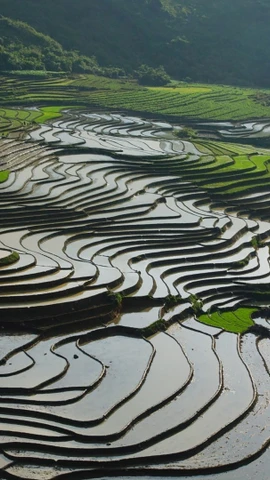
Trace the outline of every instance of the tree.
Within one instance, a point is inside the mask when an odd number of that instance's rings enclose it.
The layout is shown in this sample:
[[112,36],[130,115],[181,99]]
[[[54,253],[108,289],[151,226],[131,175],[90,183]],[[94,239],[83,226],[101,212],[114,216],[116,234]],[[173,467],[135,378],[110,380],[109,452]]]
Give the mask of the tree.
[[136,78],[137,76],[138,82],[142,85],[157,86],[161,86],[166,84],[170,81],[170,77],[169,76],[166,72],[163,66],[159,66],[158,68],[154,68],[144,64],[139,67],[139,68],[135,73]]

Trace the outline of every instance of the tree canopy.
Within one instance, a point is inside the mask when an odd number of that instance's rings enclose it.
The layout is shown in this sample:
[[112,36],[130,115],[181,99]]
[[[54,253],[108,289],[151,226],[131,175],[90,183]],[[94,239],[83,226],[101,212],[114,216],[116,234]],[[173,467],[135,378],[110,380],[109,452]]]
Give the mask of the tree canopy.
[[[270,40],[270,2],[265,0],[193,0],[76,0],[47,0],[41,3],[34,0],[0,0],[0,12],[10,18],[8,27],[12,33],[7,33],[7,19],[2,19],[0,26],[1,68],[40,68],[73,71],[90,71],[107,68],[114,75],[118,75],[120,71],[130,74],[140,71],[141,65],[146,65],[153,69],[160,69],[160,64],[170,76],[182,80],[257,86],[269,86],[270,65],[268,47]],[[15,21],[27,22],[28,26],[16,23]]]

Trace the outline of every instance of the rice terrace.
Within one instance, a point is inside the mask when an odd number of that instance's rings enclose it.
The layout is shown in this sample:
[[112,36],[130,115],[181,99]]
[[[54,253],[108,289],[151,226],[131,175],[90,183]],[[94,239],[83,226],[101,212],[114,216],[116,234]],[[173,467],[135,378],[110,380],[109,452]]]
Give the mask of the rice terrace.
[[0,379],[1,446],[0,461],[1,479],[46,479],[141,478],[145,480],[175,477],[197,480],[269,480],[270,263],[270,90],[173,82],[169,87],[143,87],[127,79],[118,80],[92,75],[34,77],[13,75],[1,77],[0,98],[0,191],[1,213],[0,258]]

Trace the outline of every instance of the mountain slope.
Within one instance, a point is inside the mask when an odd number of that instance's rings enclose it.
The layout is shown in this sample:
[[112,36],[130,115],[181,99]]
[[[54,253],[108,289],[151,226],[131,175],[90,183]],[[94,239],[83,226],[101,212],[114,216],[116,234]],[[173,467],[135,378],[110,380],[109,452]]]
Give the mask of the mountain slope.
[[131,72],[143,63],[156,67],[162,64],[170,75],[180,79],[190,78],[196,81],[270,86],[270,65],[269,56],[270,32],[269,28],[270,16],[270,3],[265,0],[202,0],[79,0],[47,0],[41,3],[34,0],[0,0],[0,12],[5,15],[28,23],[40,31],[54,38],[67,50],[77,50],[83,55],[96,57],[99,63],[106,66],[112,65],[124,68],[127,72]]
[[72,51],[66,52],[59,43],[50,37],[39,32],[25,23],[1,16],[0,19],[0,70],[4,71],[25,69],[32,70],[75,71],[89,71],[98,72],[99,68],[95,60],[96,59],[83,57]]
[[67,49],[75,49],[86,55],[95,55],[101,64],[124,66],[131,69],[142,63],[150,63],[157,43],[161,45],[167,41],[168,36],[164,24],[164,18],[168,15],[163,9],[159,2],[140,0],[103,0],[80,0],[76,2],[72,0],[47,0],[41,3],[33,0],[7,0],[0,0],[0,12],[10,17],[25,21],[40,31],[53,37]]

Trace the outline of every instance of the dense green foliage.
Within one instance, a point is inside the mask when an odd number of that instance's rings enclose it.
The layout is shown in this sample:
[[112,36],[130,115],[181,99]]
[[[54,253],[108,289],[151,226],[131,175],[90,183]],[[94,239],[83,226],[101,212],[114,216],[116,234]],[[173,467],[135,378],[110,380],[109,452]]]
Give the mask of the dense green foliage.
[[91,58],[81,55],[74,51],[65,51],[59,43],[48,36],[37,31],[25,23],[20,21],[16,21],[5,17],[0,17],[0,71],[11,71],[30,70],[29,75],[33,75],[34,71],[55,71],[104,73],[98,65],[94,57]]
[[[50,62],[49,69],[69,68],[71,58],[65,56],[65,50],[76,50],[86,57],[77,60],[76,70],[88,68],[89,56],[91,67],[94,55],[100,65],[117,67],[131,74],[143,64],[157,69],[162,64],[170,76],[181,79],[214,83],[270,86],[270,66],[267,47],[270,39],[269,23],[270,19],[270,3],[265,0],[175,0],[79,0],[47,0],[41,3],[34,0],[0,0],[0,10],[3,15],[26,22],[39,31],[55,39],[64,49],[55,68],[55,54],[60,57],[55,42],[51,55],[48,51],[46,62]],[[32,60],[29,50],[21,53],[31,62],[35,60],[36,65],[43,63],[39,53],[28,47],[34,54]],[[21,54],[16,56],[20,64]],[[117,74],[120,70],[112,71]]]
[[137,77],[139,84],[149,86],[163,86],[170,82],[170,78],[162,65],[158,68],[153,68],[146,65],[141,65],[139,69],[135,72],[135,76]]

